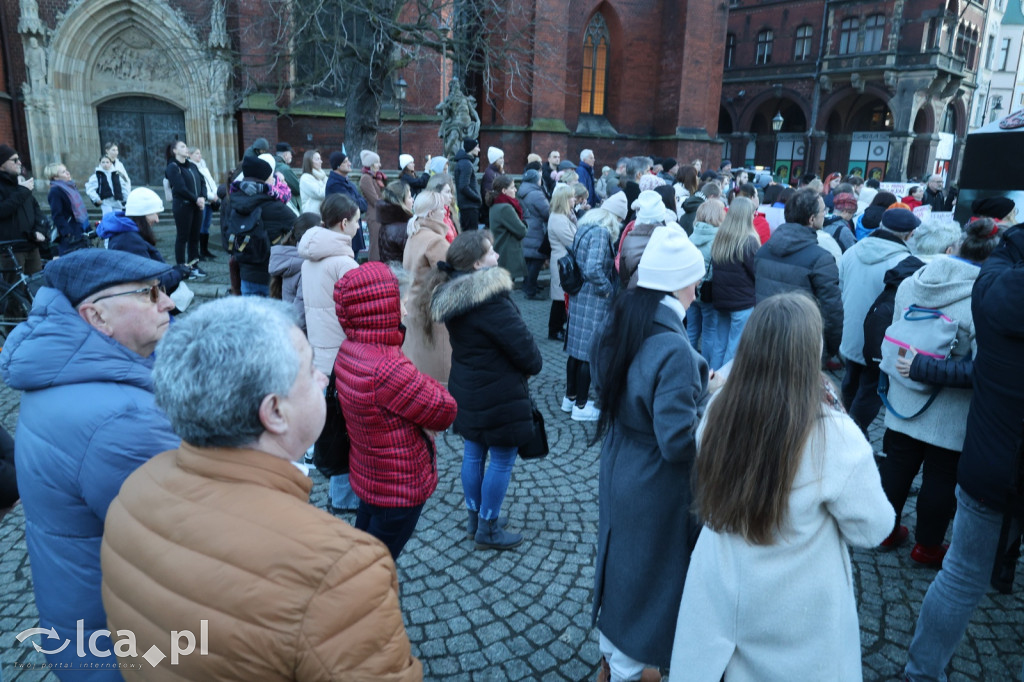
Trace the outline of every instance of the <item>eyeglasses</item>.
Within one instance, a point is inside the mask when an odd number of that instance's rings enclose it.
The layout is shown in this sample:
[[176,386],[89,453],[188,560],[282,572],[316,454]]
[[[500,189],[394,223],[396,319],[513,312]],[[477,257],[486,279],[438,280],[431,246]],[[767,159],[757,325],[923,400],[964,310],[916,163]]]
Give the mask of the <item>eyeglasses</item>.
[[154,304],[158,302],[163,291],[162,287],[158,284],[157,284],[134,290],[102,296],[91,301],[95,303],[105,299],[121,296],[148,293],[150,302]]

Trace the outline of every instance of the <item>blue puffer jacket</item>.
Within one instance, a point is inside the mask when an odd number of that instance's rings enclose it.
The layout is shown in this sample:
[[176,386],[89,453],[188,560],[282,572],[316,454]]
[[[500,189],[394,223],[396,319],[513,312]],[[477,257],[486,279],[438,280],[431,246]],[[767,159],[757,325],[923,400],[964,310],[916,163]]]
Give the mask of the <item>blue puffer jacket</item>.
[[[100,545],[108,506],[129,474],[155,454],[178,447],[180,442],[163,412],[155,404],[151,381],[152,358],[143,358],[84,322],[64,295],[55,289],[43,286],[36,298],[28,320],[17,327],[10,335],[0,355],[0,375],[9,386],[22,392],[15,453],[19,490],[25,511],[25,532],[41,628],[55,627],[59,637],[73,642],[59,653],[47,657],[49,662],[79,666],[84,661],[104,664],[113,659],[89,656],[88,638],[93,631],[107,627],[101,596]],[[61,680],[121,680],[118,671],[88,670],[61,673]],[[76,656],[75,632],[78,619],[84,620],[86,658]],[[111,648],[107,636],[97,639],[97,649]],[[44,638],[42,647],[55,650],[61,644]]]

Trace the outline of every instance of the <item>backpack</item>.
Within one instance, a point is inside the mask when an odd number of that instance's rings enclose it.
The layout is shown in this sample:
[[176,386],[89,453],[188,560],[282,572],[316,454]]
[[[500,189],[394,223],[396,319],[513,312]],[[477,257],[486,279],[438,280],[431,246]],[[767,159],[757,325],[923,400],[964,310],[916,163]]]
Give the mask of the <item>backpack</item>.
[[709,260],[706,264],[706,271],[704,276],[699,283],[696,292],[696,296],[699,301],[703,303],[708,304],[713,302],[713,271],[712,264]]
[[578,294],[584,284],[584,276],[577,262],[575,253],[582,236],[598,225],[588,225],[586,228],[577,232],[572,247],[565,256],[559,259],[557,263],[560,285],[563,291],[570,295]]
[[881,359],[881,344],[886,331],[892,323],[895,310],[895,298],[899,285],[925,264],[915,256],[909,256],[885,273],[884,278],[884,289],[878,296],[867,313],[863,324],[864,342],[862,352],[866,364],[878,363]]
[[[941,386],[935,387],[900,375],[896,367],[897,359],[906,355],[908,348],[913,347],[917,352],[936,359],[947,359],[957,344],[958,323],[947,316],[940,310],[911,305],[886,330],[881,346],[880,378],[878,392],[887,410],[899,419],[912,419],[924,412],[933,402],[941,390]],[[893,409],[887,398],[889,381],[895,381],[905,388],[929,399],[914,415],[904,416]]]
[[250,214],[243,214],[233,208],[229,209],[228,216],[223,228],[224,249],[240,264],[253,265],[260,265],[269,261],[271,242],[262,220],[262,207],[257,206]]

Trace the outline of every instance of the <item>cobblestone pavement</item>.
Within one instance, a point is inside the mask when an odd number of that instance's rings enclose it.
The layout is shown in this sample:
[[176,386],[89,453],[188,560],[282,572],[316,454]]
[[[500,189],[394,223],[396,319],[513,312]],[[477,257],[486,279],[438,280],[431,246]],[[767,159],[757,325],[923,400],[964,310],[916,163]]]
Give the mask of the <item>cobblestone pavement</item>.
[[[527,301],[517,292],[514,296],[539,341],[545,363],[543,372],[531,382],[533,393],[546,418],[552,452],[545,460],[517,463],[505,508],[513,527],[527,536],[523,546],[511,552],[475,551],[463,532],[464,512],[459,478],[461,439],[448,433],[439,437],[440,482],[398,564],[402,607],[414,654],[422,660],[427,680],[593,680],[599,660],[595,631],[589,626],[596,545],[599,447],[588,444],[592,427],[573,422],[559,409],[564,383],[564,357],[560,344],[546,339],[547,301]],[[859,606],[865,680],[898,680],[923,595],[935,573],[911,563],[908,546],[889,555],[870,550],[852,551]],[[950,680],[1017,680],[1024,658],[1023,587],[1016,594],[1005,596],[992,591],[982,602],[952,662]],[[29,643],[18,644],[13,635],[38,624],[23,533],[23,514],[18,506],[0,521],[0,650],[5,680],[53,680],[47,672],[14,667],[44,661]],[[194,287],[200,300],[224,294],[228,287],[224,257],[207,268],[210,278]],[[0,386],[0,422],[13,432],[17,422],[18,394]],[[326,479],[314,472],[313,504],[324,509],[328,503]],[[880,450],[881,420],[870,429],[873,443]],[[914,500],[912,496],[904,523],[914,529]],[[166,254],[169,245],[166,224],[161,243]]]

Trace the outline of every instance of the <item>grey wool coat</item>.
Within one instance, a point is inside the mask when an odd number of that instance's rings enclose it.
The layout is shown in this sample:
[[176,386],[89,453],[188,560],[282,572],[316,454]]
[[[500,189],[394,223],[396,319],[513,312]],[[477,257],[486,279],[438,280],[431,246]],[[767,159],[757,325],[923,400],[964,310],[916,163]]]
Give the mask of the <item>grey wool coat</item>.
[[576,247],[576,260],[584,278],[584,285],[578,293],[569,297],[568,337],[566,350],[572,357],[589,362],[592,341],[603,329],[613,296],[618,288],[614,266],[614,254],[609,231],[600,225],[589,227],[585,225],[576,230],[579,237]]
[[[673,309],[659,304],[655,316],[652,334],[643,342],[628,371],[626,388],[620,400],[619,412],[602,446],[599,485],[599,521],[593,619],[602,633],[627,655],[644,663],[667,667],[670,662],[678,610],[691,554],[702,524],[691,512],[690,476],[696,453],[696,431],[708,401],[708,366],[690,345],[681,319]],[[596,384],[602,383],[598,363],[592,366]]]

